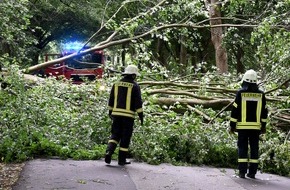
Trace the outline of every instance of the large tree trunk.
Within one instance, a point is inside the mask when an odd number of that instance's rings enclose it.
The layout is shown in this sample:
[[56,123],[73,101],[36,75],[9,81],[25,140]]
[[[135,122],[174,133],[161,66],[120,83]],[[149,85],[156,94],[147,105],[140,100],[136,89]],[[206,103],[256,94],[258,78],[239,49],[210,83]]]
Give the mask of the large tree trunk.
[[[211,36],[212,42],[214,46],[215,50],[216,61],[216,65],[219,70],[220,73],[226,73],[228,72],[227,53],[224,47],[222,47],[222,43],[223,37],[222,38],[223,31],[222,27],[215,27],[211,28]],[[217,0],[206,0],[209,5],[210,20],[210,24],[211,26],[215,25],[219,25],[222,24],[221,18],[220,20],[221,15],[219,1]]]
[[166,42],[165,42],[161,39],[158,38],[157,41],[156,48],[156,52],[155,56],[160,64],[165,67],[168,68],[167,62],[166,59],[165,49],[164,47]]
[[125,62],[126,50],[126,45],[122,44],[122,50],[121,54],[122,62],[122,66],[124,66],[125,68],[126,62],[125,64],[126,60]]
[[245,72],[244,69],[245,71],[244,66],[242,60],[244,53],[243,49],[240,47],[238,47],[236,54],[237,68],[236,66],[237,73],[243,73]]
[[[187,63],[187,50],[183,43],[185,40],[184,36],[181,36],[180,39],[181,39],[180,50],[179,59],[180,65],[179,72],[181,73],[185,71],[186,71]],[[184,74],[186,74],[185,72]]]

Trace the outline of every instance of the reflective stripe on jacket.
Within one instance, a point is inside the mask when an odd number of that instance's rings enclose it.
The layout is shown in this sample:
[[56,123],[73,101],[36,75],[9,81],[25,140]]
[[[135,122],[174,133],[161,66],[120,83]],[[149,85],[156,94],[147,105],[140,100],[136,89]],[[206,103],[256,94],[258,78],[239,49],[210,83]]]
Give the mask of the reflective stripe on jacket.
[[113,116],[121,116],[134,118],[135,114],[135,112],[139,113],[143,112],[142,105],[142,101],[140,88],[138,84],[132,80],[127,79],[123,78],[118,82],[116,82],[113,86],[111,90],[108,106],[111,111]]
[[230,121],[236,123],[236,129],[245,129],[260,130],[261,128],[261,122],[266,122],[267,116],[266,101],[264,93],[261,91],[253,92],[249,92],[243,89],[242,89],[237,92],[237,93],[234,104],[233,105],[233,109],[231,113],[231,117]]

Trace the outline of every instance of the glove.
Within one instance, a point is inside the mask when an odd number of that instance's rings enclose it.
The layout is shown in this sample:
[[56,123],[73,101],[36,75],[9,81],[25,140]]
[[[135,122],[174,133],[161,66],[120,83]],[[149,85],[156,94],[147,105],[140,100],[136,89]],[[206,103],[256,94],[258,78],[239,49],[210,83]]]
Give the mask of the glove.
[[236,132],[236,128],[234,128],[230,127],[229,130],[230,133],[235,133]]
[[112,120],[113,119],[112,112],[112,110],[109,110],[109,116]]
[[143,120],[144,117],[143,112],[139,113],[138,114],[141,124],[142,127],[143,125],[144,120],[143,122],[144,118]]
[[261,126],[262,124],[260,134],[265,134],[266,132],[266,124],[267,123],[263,122],[262,121]]
[[230,125],[229,132],[231,133],[235,133],[236,131],[236,123],[231,121],[230,120]]

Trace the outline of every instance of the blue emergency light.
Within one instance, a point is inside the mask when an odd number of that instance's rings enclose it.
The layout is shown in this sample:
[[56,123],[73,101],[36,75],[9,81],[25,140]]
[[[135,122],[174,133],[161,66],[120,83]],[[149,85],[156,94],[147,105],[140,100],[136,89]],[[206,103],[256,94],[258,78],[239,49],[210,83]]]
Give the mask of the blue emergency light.
[[64,44],[63,45],[63,51],[65,52],[69,52],[71,53],[76,52],[82,49],[83,47],[82,43],[78,42],[69,42]]

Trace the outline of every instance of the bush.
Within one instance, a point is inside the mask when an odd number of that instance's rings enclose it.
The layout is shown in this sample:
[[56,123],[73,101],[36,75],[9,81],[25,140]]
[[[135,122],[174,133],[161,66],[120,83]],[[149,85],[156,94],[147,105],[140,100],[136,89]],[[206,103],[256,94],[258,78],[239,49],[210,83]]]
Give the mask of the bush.
[[[50,79],[40,84],[32,86],[24,81],[23,77],[18,74],[17,68],[10,67],[11,74],[5,79],[11,84],[8,89],[0,91],[0,160],[7,162],[24,161],[31,158],[41,156],[58,156],[62,158],[85,159],[98,159],[103,157],[110,132],[111,121],[108,116],[107,101],[111,84],[114,79],[98,81],[90,84],[74,85]],[[145,116],[144,126],[139,126],[139,122],[135,121],[135,127],[130,148],[130,153],[136,160],[143,161],[151,164],[170,163],[178,165],[185,164],[206,165],[237,168],[237,136],[227,133],[229,112],[225,112],[211,124],[205,124],[202,118],[189,110],[181,114],[174,112],[182,107],[178,103],[170,107],[161,107],[153,103],[145,94],[144,98],[145,102],[144,108]],[[261,153],[260,166],[261,171],[274,173],[287,176],[290,172],[289,142],[285,134],[276,130],[268,130],[267,136],[260,146]],[[199,108],[213,118],[216,114],[214,110]],[[100,83],[109,87],[105,91],[99,90]],[[114,154],[113,159],[118,158]]]
[[35,156],[52,156],[84,158],[94,156],[78,156],[82,151],[85,155],[86,150],[91,150],[106,143],[109,132],[110,121],[107,115],[107,109],[106,100],[108,92],[99,90],[99,83],[88,85],[73,85],[69,83],[61,83],[53,79],[48,80],[36,86],[29,87],[21,76],[17,74],[17,70],[12,67],[10,71],[12,74],[4,79],[11,84],[8,90],[0,90],[0,104],[1,108],[0,117],[0,158],[6,162],[17,161],[22,161]]

